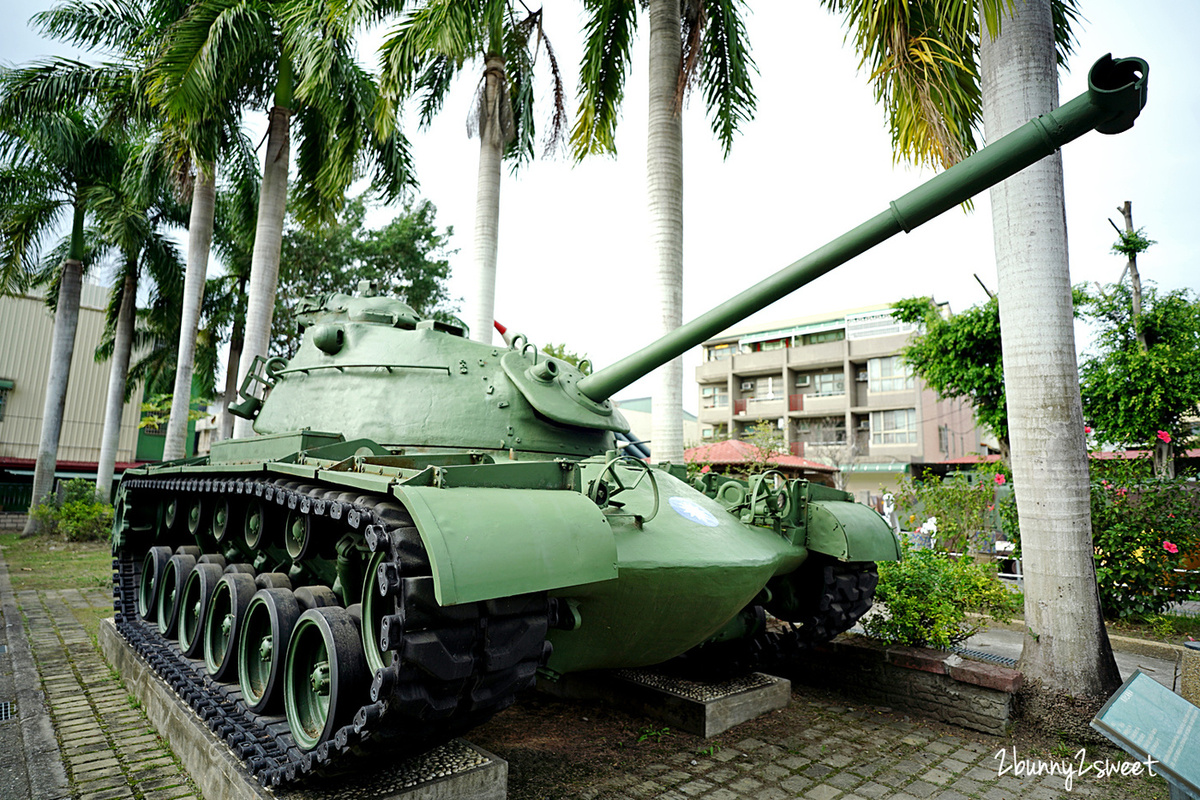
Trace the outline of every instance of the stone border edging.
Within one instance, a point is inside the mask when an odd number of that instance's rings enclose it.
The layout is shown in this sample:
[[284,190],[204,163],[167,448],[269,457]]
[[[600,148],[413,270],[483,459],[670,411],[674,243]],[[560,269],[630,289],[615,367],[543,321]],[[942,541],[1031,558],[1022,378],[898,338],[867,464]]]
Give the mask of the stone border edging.
[[13,665],[16,702],[31,793],[34,798],[65,798],[72,795],[56,735],[40,684],[40,674],[35,664],[25,631],[23,617],[17,605],[5,561],[0,553],[0,605],[8,625],[10,652]]
[[[1179,661],[1182,657],[1184,647],[1177,645],[1158,641],[1118,635],[1109,632],[1108,636],[1113,649],[1125,652],[1172,661]],[[998,622],[980,615],[968,613],[968,619],[986,620],[988,627],[997,628],[1023,633],[1027,630],[1023,618],[1018,618],[1006,623]]]

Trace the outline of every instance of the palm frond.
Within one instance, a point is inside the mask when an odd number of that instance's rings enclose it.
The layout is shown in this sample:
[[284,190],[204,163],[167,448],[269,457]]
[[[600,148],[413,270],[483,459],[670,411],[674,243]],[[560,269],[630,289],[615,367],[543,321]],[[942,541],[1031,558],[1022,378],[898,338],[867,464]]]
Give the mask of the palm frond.
[[145,34],[148,27],[143,5],[119,0],[66,0],[48,10],[35,14],[31,19],[32,26],[44,35],[89,49],[105,49],[114,53],[126,52],[134,48]]
[[724,155],[728,157],[738,127],[753,118],[756,100],[751,81],[757,70],[749,50],[743,19],[745,11],[742,0],[714,0],[707,4],[707,16],[702,44],[704,55],[700,70],[700,79],[712,128],[722,146]]
[[637,24],[637,0],[586,0],[585,7],[588,14],[584,53],[580,66],[579,102],[576,121],[571,133],[570,141],[576,160],[595,154],[616,154],[615,132],[630,62],[632,43]]

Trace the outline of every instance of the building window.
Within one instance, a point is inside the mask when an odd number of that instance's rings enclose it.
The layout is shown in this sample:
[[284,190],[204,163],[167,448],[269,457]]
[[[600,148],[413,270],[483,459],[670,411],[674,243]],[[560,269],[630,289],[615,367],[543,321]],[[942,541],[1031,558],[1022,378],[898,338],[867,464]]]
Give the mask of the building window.
[[915,386],[914,379],[908,364],[904,362],[900,355],[869,359],[868,364],[869,393],[877,393],[910,390]]
[[845,394],[845,381],[843,372],[833,372],[829,373],[819,374],[813,376],[813,390],[809,396],[836,396]]
[[806,334],[800,337],[802,345],[813,345],[829,342],[842,341],[847,337],[844,329],[838,329],[816,333]]
[[736,351],[737,345],[734,343],[726,343],[707,346],[705,349],[706,357],[706,361],[712,362],[729,359]]
[[701,408],[708,408],[728,407],[729,403],[729,395],[726,386],[701,386]]
[[760,351],[768,351],[786,348],[788,345],[788,339],[775,339],[758,343],[757,348]]
[[916,408],[870,412],[871,441],[873,445],[890,444],[915,444],[917,440],[917,431]]
[[5,379],[0,379],[0,421],[4,420],[6,404],[9,394],[15,385],[14,381]]
[[806,419],[799,421],[798,426],[799,437],[808,445],[842,445],[846,443],[846,421],[844,416]]

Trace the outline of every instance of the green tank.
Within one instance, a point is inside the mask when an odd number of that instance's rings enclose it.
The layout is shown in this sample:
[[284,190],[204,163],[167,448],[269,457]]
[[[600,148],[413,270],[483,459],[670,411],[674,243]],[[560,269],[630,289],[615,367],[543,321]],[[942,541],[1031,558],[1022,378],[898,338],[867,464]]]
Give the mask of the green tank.
[[297,310],[304,341],[293,359],[256,359],[235,412],[253,419],[257,437],[219,442],[206,457],[127,470],[120,484],[113,535],[118,630],[237,753],[260,782],[276,785],[343,768],[364,754],[399,758],[463,733],[507,706],[541,674],[550,678],[585,670],[649,666],[677,659],[748,667],[831,638],[850,627],[870,607],[878,562],[898,559],[898,541],[880,516],[845,493],[768,471],[741,481],[709,474],[689,484],[680,465],[648,465],[627,442],[628,425],[609,398],[632,381],[894,234],[910,230],[1094,128],[1110,134],[1128,129],[1144,104],[1148,68],[1144,60],[1103,58],[1091,69],[1088,92],[1012,133],[896,201],[876,217],[633,355],[595,373],[547,356],[518,336],[510,348],[468,341],[462,328],[420,318],[400,300],[365,293],[306,300]]

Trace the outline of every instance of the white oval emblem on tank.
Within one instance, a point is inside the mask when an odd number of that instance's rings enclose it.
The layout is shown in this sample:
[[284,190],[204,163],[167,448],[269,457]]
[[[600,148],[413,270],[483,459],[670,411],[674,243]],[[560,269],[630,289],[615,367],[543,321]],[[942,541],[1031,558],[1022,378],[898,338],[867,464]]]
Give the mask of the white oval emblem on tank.
[[691,521],[707,527],[715,527],[719,525],[718,519],[709,511],[691,499],[683,497],[670,497],[668,502],[678,514]]

